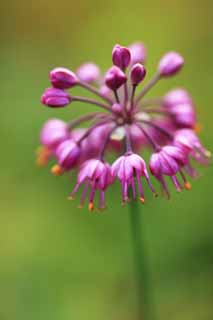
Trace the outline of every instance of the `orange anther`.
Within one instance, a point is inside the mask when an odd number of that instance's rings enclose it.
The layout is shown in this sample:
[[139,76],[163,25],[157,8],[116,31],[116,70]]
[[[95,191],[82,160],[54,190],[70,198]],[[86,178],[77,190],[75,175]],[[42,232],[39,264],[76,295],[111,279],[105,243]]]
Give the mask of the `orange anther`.
[[186,190],[190,190],[191,189],[191,185],[187,180],[184,184],[184,186]]
[[93,202],[89,202],[88,207],[89,211],[93,211],[94,209],[94,203]]
[[202,125],[200,123],[196,123],[193,128],[195,132],[195,133],[199,134],[202,130]]
[[55,165],[51,168],[51,173],[56,176],[59,176],[63,174],[63,170],[62,167],[57,164]]
[[145,203],[145,199],[142,197],[140,197],[140,200],[143,205]]

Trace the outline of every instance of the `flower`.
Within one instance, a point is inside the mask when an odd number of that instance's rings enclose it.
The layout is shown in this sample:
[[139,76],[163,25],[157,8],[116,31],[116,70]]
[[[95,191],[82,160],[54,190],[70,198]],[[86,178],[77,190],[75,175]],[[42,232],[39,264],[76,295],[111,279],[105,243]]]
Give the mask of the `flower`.
[[100,76],[100,72],[99,68],[96,64],[92,63],[84,63],[78,68],[76,73],[79,79],[84,82],[88,83],[92,83],[97,81],[98,80]]
[[147,53],[144,44],[140,42],[136,42],[129,46],[129,48],[131,56],[131,65],[138,63],[145,63]]
[[71,88],[77,84],[78,83],[78,79],[76,75],[71,71],[69,69],[63,68],[56,68],[52,70],[49,75],[51,83],[52,83],[53,87],[61,89],[66,89]]
[[116,90],[122,86],[127,81],[127,77],[126,76],[122,70],[115,66],[114,66],[108,70],[105,76],[105,83],[109,89]]
[[51,107],[64,107],[68,105],[71,101],[71,96],[66,92],[60,89],[54,88],[47,88],[43,94],[41,98],[41,102],[45,105]]
[[139,63],[135,64],[134,64],[131,69],[130,75],[132,84],[134,85],[138,85],[141,81],[143,81],[146,75],[146,70],[143,65],[142,65]]
[[123,156],[119,157],[113,164],[111,170],[113,178],[117,177],[120,181],[122,188],[122,196],[123,202],[129,201],[128,189],[130,185],[132,189],[133,198],[136,199],[136,193],[135,180],[138,187],[141,202],[143,203],[145,202],[141,179],[142,175],[147,180],[150,187],[153,193],[155,193],[154,189],[150,181],[145,161],[138,155],[132,152],[128,152]]
[[[75,73],[67,68],[55,68],[50,73],[50,79],[52,87],[45,90],[41,98],[43,104],[50,107],[63,107],[75,102],[89,104],[90,112],[74,119],[63,120],[57,119],[51,119],[44,124],[40,134],[41,146],[37,153],[37,164],[42,165],[47,164],[50,157],[54,158],[55,164],[50,170],[56,176],[73,171],[77,171],[77,181],[70,196],[71,200],[83,185],[80,203],[81,208],[88,199],[88,207],[91,212],[95,208],[95,195],[99,193],[99,202],[96,207],[100,209],[105,208],[105,194],[109,187],[118,179],[121,185],[121,197],[123,203],[139,198],[143,204],[145,200],[142,182],[146,181],[152,193],[157,195],[150,179],[157,180],[169,198],[170,194],[167,180],[171,179],[177,191],[184,189],[190,190],[191,185],[186,176],[193,178],[198,176],[194,163],[205,165],[209,164],[211,154],[202,144],[195,132],[197,118],[193,100],[188,92],[182,88],[172,89],[166,94],[159,98],[146,98],[147,93],[160,81],[176,74],[183,66],[184,60],[181,55],[173,51],[166,54],[161,58],[156,72],[143,86],[138,84],[145,80],[146,72],[144,65],[146,57],[146,50],[142,42],[137,42],[127,47],[115,45],[112,51],[112,60],[114,65],[107,70],[104,76],[101,76],[99,67],[93,63],[82,64]],[[92,94],[94,98],[69,94],[68,89],[78,86],[83,90]],[[151,153],[149,166],[147,166],[142,153],[147,150]],[[113,159],[112,165],[106,161],[107,154],[113,151]],[[98,108],[94,113],[93,108]],[[82,125],[86,122],[87,126]]]
[[119,67],[120,69],[125,70],[128,66],[130,62],[131,58],[130,50],[128,48],[120,46],[121,45],[115,45],[112,52],[112,60],[114,65]]
[[[164,177],[165,175],[171,177],[177,191],[181,191],[181,186],[176,176],[177,173],[180,172],[182,167],[188,163],[188,159],[185,153],[179,148],[175,146],[169,146],[169,145],[162,148],[157,152],[153,153],[150,160],[150,170],[153,175],[160,181],[164,190],[167,194],[169,197],[169,192],[165,182]],[[185,180],[185,186],[188,186],[188,184]]]
[[158,68],[159,73],[162,77],[166,77],[171,76],[177,73],[182,67],[184,63],[184,61],[183,57],[179,54],[175,52],[169,52],[162,57],[159,63]]
[[77,183],[72,192],[69,199],[73,199],[74,195],[78,190],[81,184],[84,184],[84,187],[80,203],[80,207],[82,207],[84,203],[87,193],[88,189],[90,189],[88,210],[92,211],[94,208],[94,199],[96,191],[100,191],[99,204],[99,209],[105,209],[105,192],[107,188],[112,182],[112,178],[109,164],[100,160],[96,159],[90,159],[83,164],[80,169],[77,180]]

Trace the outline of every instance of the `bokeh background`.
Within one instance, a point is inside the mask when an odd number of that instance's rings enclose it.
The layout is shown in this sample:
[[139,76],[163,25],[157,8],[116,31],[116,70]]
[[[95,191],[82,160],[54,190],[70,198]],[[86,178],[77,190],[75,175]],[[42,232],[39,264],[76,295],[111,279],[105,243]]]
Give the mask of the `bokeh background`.
[[[74,69],[84,61],[96,61],[104,69],[111,64],[111,48],[116,43],[127,45],[137,40],[143,40],[147,45],[149,54],[148,63],[148,77],[152,74],[158,59],[166,51],[172,49],[180,51],[187,61],[183,72],[176,78],[163,82],[156,87],[153,94],[160,94],[174,86],[181,85],[186,87],[194,97],[202,126],[201,139],[211,151],[213,136],[212,126],[213,34],[212,26],[213,12],[213,0],[181,0],[177,1],[161,0],[144,1],[110,0],[105,1],[95,0],[63,0],[59,1],[41,0],[34,1],[22,0],[8,0],[0,3],[0,39],[1,103],[0,126],[1,152],[0,213],[0,320],[44,320],[97,319],[124,320],[135,319],[136,307],[135,281],[130,238],[128,207],[122,207],[120,201],[120,189],[115,185],[108,194],[108,210],[103,214],[89,214],[86,209],[77,210],[77,202],[67,202],[66,197],[73,184],[68,177],[56,178],[50,175],[49,168],[40,169],[35,166],[35,151],[38,145],[40,127],[50,117],[70,118],[85,111],[85,106],[77,104],[67,110],[51,110],[41,106],[39,101],[41,93],[48,84],[48,71],[55,66],[64,66]],[[212,167],[200,170],[201,178],[194,182],[191,192],[174,193],[171,202],[159,198],[155,200],[148,196],[147,205],[141,208],[142,222],[142,237],[146,244],[147,261],[150,273],[153,305],[158,319],[185,320],[213,320],[213,228]]]

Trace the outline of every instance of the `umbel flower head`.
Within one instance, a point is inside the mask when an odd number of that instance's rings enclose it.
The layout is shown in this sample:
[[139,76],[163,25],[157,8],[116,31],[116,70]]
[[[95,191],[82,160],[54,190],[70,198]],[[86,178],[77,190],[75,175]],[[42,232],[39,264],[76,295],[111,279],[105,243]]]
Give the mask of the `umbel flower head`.
[[[70,119],[66,122],[59,119],[50,119],[43,126],[40,137],[41,145],[38,151],[37,161],[39,165],[45,165],[51,157],[56,163],[51,169],[52,173],[57,176],[74,170],[78,172],[76,185],[68,198],[72,199],[82,186],[80,205],[81,208],[88,198],[88,208],[92,211],[95,207],[95,198],[99,197],[97,208],[105,209],[105,194],[108,188],[117,180],[121,183],[121,198],[123,203],[139,198],[142,204],[145,200],[143,184],[147,183],[151,192],[156,196],[157,194],[151,182],[151,176],[158,181],[164,193],[170,197],[168,178],[172,181],[176,190],[191,189],[191,184],[187,179],[187,175],[191,178],[197,177],[197,172],[193,166],[192,161],[205,165],[209,164],[210,152],[203,147],[197,135],[197,123],[194,103],[190,95],[185,89],[179,88],[171,90],[160,98],[148,99],[144,97],[158,81],[165,80],[179,72],[183,66],[184,60],[180,54],[172,51],[163,55],[157,65],[154,75],[144,84],[146,73],[145,62],[147,54],[144,44],[138,41],[127,47],[116,44],[112,51],[112,66],[102,74],[99,67],[95,63],[89,62],[83,64],[74,72],[66,68],[58,67],[49,72],[49,77],[52,87],[45,89],[41,99],[42,104],[51,108],[74,107],[74,102],[81,102],[89,105],[90,112],[76,119]],[[74,91],[76,87],[93,94],[94,98],[74,95]],[[107,160],[107,151],[113,151],[117,158],[111,165]],[[143,158],[143,151],[148,148],[151,152],[149,164]],[[81,127],[84,123],[90,121],[90,127]]]

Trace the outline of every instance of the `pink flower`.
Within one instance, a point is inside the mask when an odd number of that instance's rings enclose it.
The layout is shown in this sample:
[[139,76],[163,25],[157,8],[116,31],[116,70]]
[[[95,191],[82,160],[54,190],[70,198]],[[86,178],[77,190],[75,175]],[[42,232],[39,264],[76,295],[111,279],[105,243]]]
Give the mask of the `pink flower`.
[[113,178],[117,177],[119,180],[121,184],[122,188],[122,196],[123,202],[124,202],[128,201],[129,197],[128,190],[130,186],[132,190],[133,198],[135,199],[136,197],[135,178],[138,188],[141,202],[144,203],[145,200],[142,186],[141,177],[143,177],[147,180],[152,192],[156,193],[155,192],[151,184],[146,167],[146,164],[144,160],[138,155],[131,152],[120,157],[113,163],[111,171],[112,173]]
[[85,162],[81,167],[78,176],[76,185],[70,197],[72,199],[82,183],[84,186],[80,203],[80,206],[83,206],[87,193],[88,189],[90,189],[89,199],[89,203],[88,207],[91,212],[94,208],[94,200],[95,194],[98,190],[100,192],[99,201],[99,209],[105,209],[105,192],[107,188],[112,182],[112,178],[109,164],[100,160],[96,159],[92,159]]

